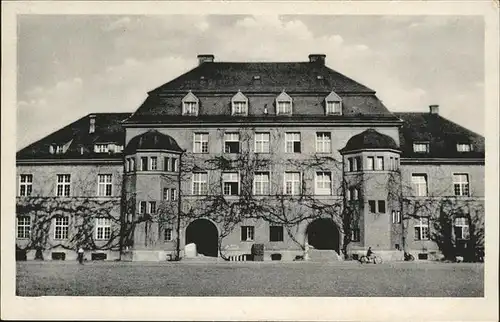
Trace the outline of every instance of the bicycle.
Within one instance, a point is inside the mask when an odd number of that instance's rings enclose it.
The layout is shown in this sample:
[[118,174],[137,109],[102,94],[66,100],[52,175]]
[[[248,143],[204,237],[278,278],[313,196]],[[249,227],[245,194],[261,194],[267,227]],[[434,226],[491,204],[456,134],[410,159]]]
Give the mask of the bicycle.
[[359,262],[362,264],[366,263],[381,264],[383,261],[381,257],[374,255],[373,255],[369,257],[365,255],[364,255],[360,257]]

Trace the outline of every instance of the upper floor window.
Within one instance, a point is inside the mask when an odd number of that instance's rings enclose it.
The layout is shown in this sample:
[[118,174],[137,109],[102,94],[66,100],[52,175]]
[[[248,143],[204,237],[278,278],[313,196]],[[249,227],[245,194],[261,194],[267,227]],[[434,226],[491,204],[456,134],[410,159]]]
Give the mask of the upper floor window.
[[375,169],[378,170],[384,170],[384,157],[380,156],[376,157],[376,162],[375,167],[376,165]]
[[332,189],[331,185],[332,183],[331,176],[331,172],[321,171],[315,173],[315,194],[318,195],[331,195],[332,193]]
[[20,176],[19,191],[19,195],[22,196],[30,196],[32,193],[32,189],[33,175],[29,174],[21,174]]
[[192,191],[193,195],[206,195],[208,191],[208,176],[207,172],[194,172],[192,176]]
[[196,153],[208,153],[208,133],[195,133],[194,135],[194,139],[193,144],[194,142],[193,148],[193,152]]
[[17,219],[17,238],[25,239],[30,238],[31,228],[31,217],[29,216],[18,216]]
[[367,170],[374,170],[374,157],[367,157]]
[[413,151],[417,153],[428,153],[429,151],[429,142],[416,142],[414,143],[413,144]]
[[156,201],[150,201],[148,204],[149,208],[148,206],[148,213],[151,214],[155,214],[156,212]]
[[183,115],[196,116],[198,115],[199,111],[199,100],[190,90],[189,93],[182,99],[183,111]]
[[144,214],[146,213],[147,209],[147,202],[145,201],[140,201],[139,204],[139,213]]
[[68,174],[58,174],[57,177],[56,196],[61,196],[68,197],[70,196],[71,176]]
[[98,177],[98,196],[111,196],[112,194],[112,175],[110,174],[99,174]]
[[129,171],[135,171],[135,158],[131,157],[133,158],[127,158],[125,166],[126,168],[127,173]]
[[106,240],[110,239],[111,235],[111,222],[109,218],[96,218],[96,239],[99,240]]
[[425,174],[412,174],[412,176],[411,180],[414,192],[416,196],[427,196],[427,190],[428,192],[427,183],[427,175]]
[[301,191],[301,179],[300,172],[285,172],[284,179],[284,194],[289,195],[299,195]]
[[269,195],[270,191],[270,183],[269,172],[255,172],[254,177],[254,194],[257,195]]
[[461,143],[457,144],[457,151],[460,152],[471,152],[472,150],[472,145],[467,143]]
[[279,115],[291,115],[292,113],[292,99],[287,93],[283,91],[276,99],[276,114]]
[[69,217],[67,216],[59,216],[55,218],[54,233],[54,239],[59,240],[68,239],[69,227]]
[[369,208],[369,212],[372,213],[385,213],[386,211],[386,204],[385,200],[369,200],[368,202]]
[[415,240],[429,240],[430,236],[429,231],[429,218],[425,217],[420,217],[417,221],[414,227],[415,233]]
[[170,199],[170,189],[168,188],[163,188],[163,198],[161,198],[165,201],[169,201]]
[[269,229],[270,234],[269,239],[270,242],[280,242],[284,240],[284,231],[283,226],[270,226],[270,231]]
[[147,171],[148,169],[148,158],[146,157],[141,157],[141,171]]
[[224,173],[222,174],[223,184],[223,194],[226,195],[238,195],[239,193],[239,174],[236,172],[233,172],[229,173]]
[[336,93],[332,92],[325,98],[326,114],[327,115],[340,115],[342,114],[342,110],[341,99]]
[[316,152],[321,153],[330,153],[331,151],[331,133],[329,132],[317,132],[316,135]]
[[457,239],[468,240],[469,238],[469,223],[467,218],[465,217],[456,217],[454,221],[454,228],[455,238]]
[[239,90],[238,93],[233,96],[231,101],[232,105],[232,115],[248,115],[248,101],[247,96],[243,95]]
[[108,153],[109,151],[109,145],[107,144],[95,144],[94,149],[95,152],[98,153]]
[[255,234],[255,230],[254,226],[241,226],[241,241],[254,241]]
[[361,171],[362,170],[362,166],[361,157],[357,156],[359,157],[352,157],[348,158],[348,162],[347,169],[349,172]]
[[292,132],[294,133],[290,132],[289,133],[285,133],[286,151],[288,153],[300,153],[301,151],[301,137],[300,133]]
[[358,200],[359,198],[359,191],[358,189],[354,187],[350,187],[346,192],[347,194],[346,199],[349,201],[354,200]]
[[177,172],[178,170],[178,163],[179,165],[178,159],[174,158],[172,158],[172,171]]
[[171,171],[171,159],[168,157],[164,157],[164,171],[169,171],[167,172]]
[[240,147],[239,133],[225,133],[224,136],[224,152],[227,153],[239,153]]
[[453,174],[454,194],[457,196],[468,196],[469,194],[469,179],[468,174]]
[[393,209],[392,214],[392,223],[401,223],[401,212],[399,211],[394,211]]
[[270,151],[270,134],[268,133],[255,133],[255,152],[258,153],[269,153]]
[[152,170],[157,170],[158,168],[158,164],[157,157],[150,157],[150,165],[149,169]]

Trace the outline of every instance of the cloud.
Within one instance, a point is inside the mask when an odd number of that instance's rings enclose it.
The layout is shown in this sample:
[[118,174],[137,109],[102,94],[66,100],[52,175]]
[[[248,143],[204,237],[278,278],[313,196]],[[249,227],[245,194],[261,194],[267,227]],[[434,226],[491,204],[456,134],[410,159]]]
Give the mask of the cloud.
[[123,30],[127,28],[130,24],[132,20],[131,19],[130,17],[123,17],[119,19],[113,21],[103,28],[106,31]]

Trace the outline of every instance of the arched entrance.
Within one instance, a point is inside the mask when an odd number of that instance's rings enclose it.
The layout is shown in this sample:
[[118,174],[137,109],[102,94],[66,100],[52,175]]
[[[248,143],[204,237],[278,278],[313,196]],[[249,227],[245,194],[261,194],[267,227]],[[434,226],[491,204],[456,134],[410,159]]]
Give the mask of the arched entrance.
[[308,225],[306,232],[308,244],[316,249],[323,250],[334,250],[339,254],[340,248],[340,236],[339,231],[335,223],[331,219],[327,218],[321,218],[315,220]]
[[218,231],[215,225],[210,221],[206,219],[197,219],[189,224],[186,230],[186,244],[192,243],[196,244],[198,253],[206,256],[217,257],[218,255]]

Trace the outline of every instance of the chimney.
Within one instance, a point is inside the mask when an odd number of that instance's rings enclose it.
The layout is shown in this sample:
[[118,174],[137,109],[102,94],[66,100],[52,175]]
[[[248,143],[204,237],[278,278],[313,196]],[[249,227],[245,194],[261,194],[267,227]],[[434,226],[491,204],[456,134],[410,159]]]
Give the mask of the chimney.
[[310,54],[309,57],[309,62],[312,63],[317,63],[323,65],[325,65],[326,54]]
[[95,115],[90,115],[89,118],[89,132],[90,134],[95,132]]
[[201,54],[197,56],[199,62],[199,66],[200,65],[207,62],[213,62],[214,60],[214,55],[210,54]]
[[429,108],[429,113],[432,114],[438,115],[439,113],[439,105],[430,105]]

